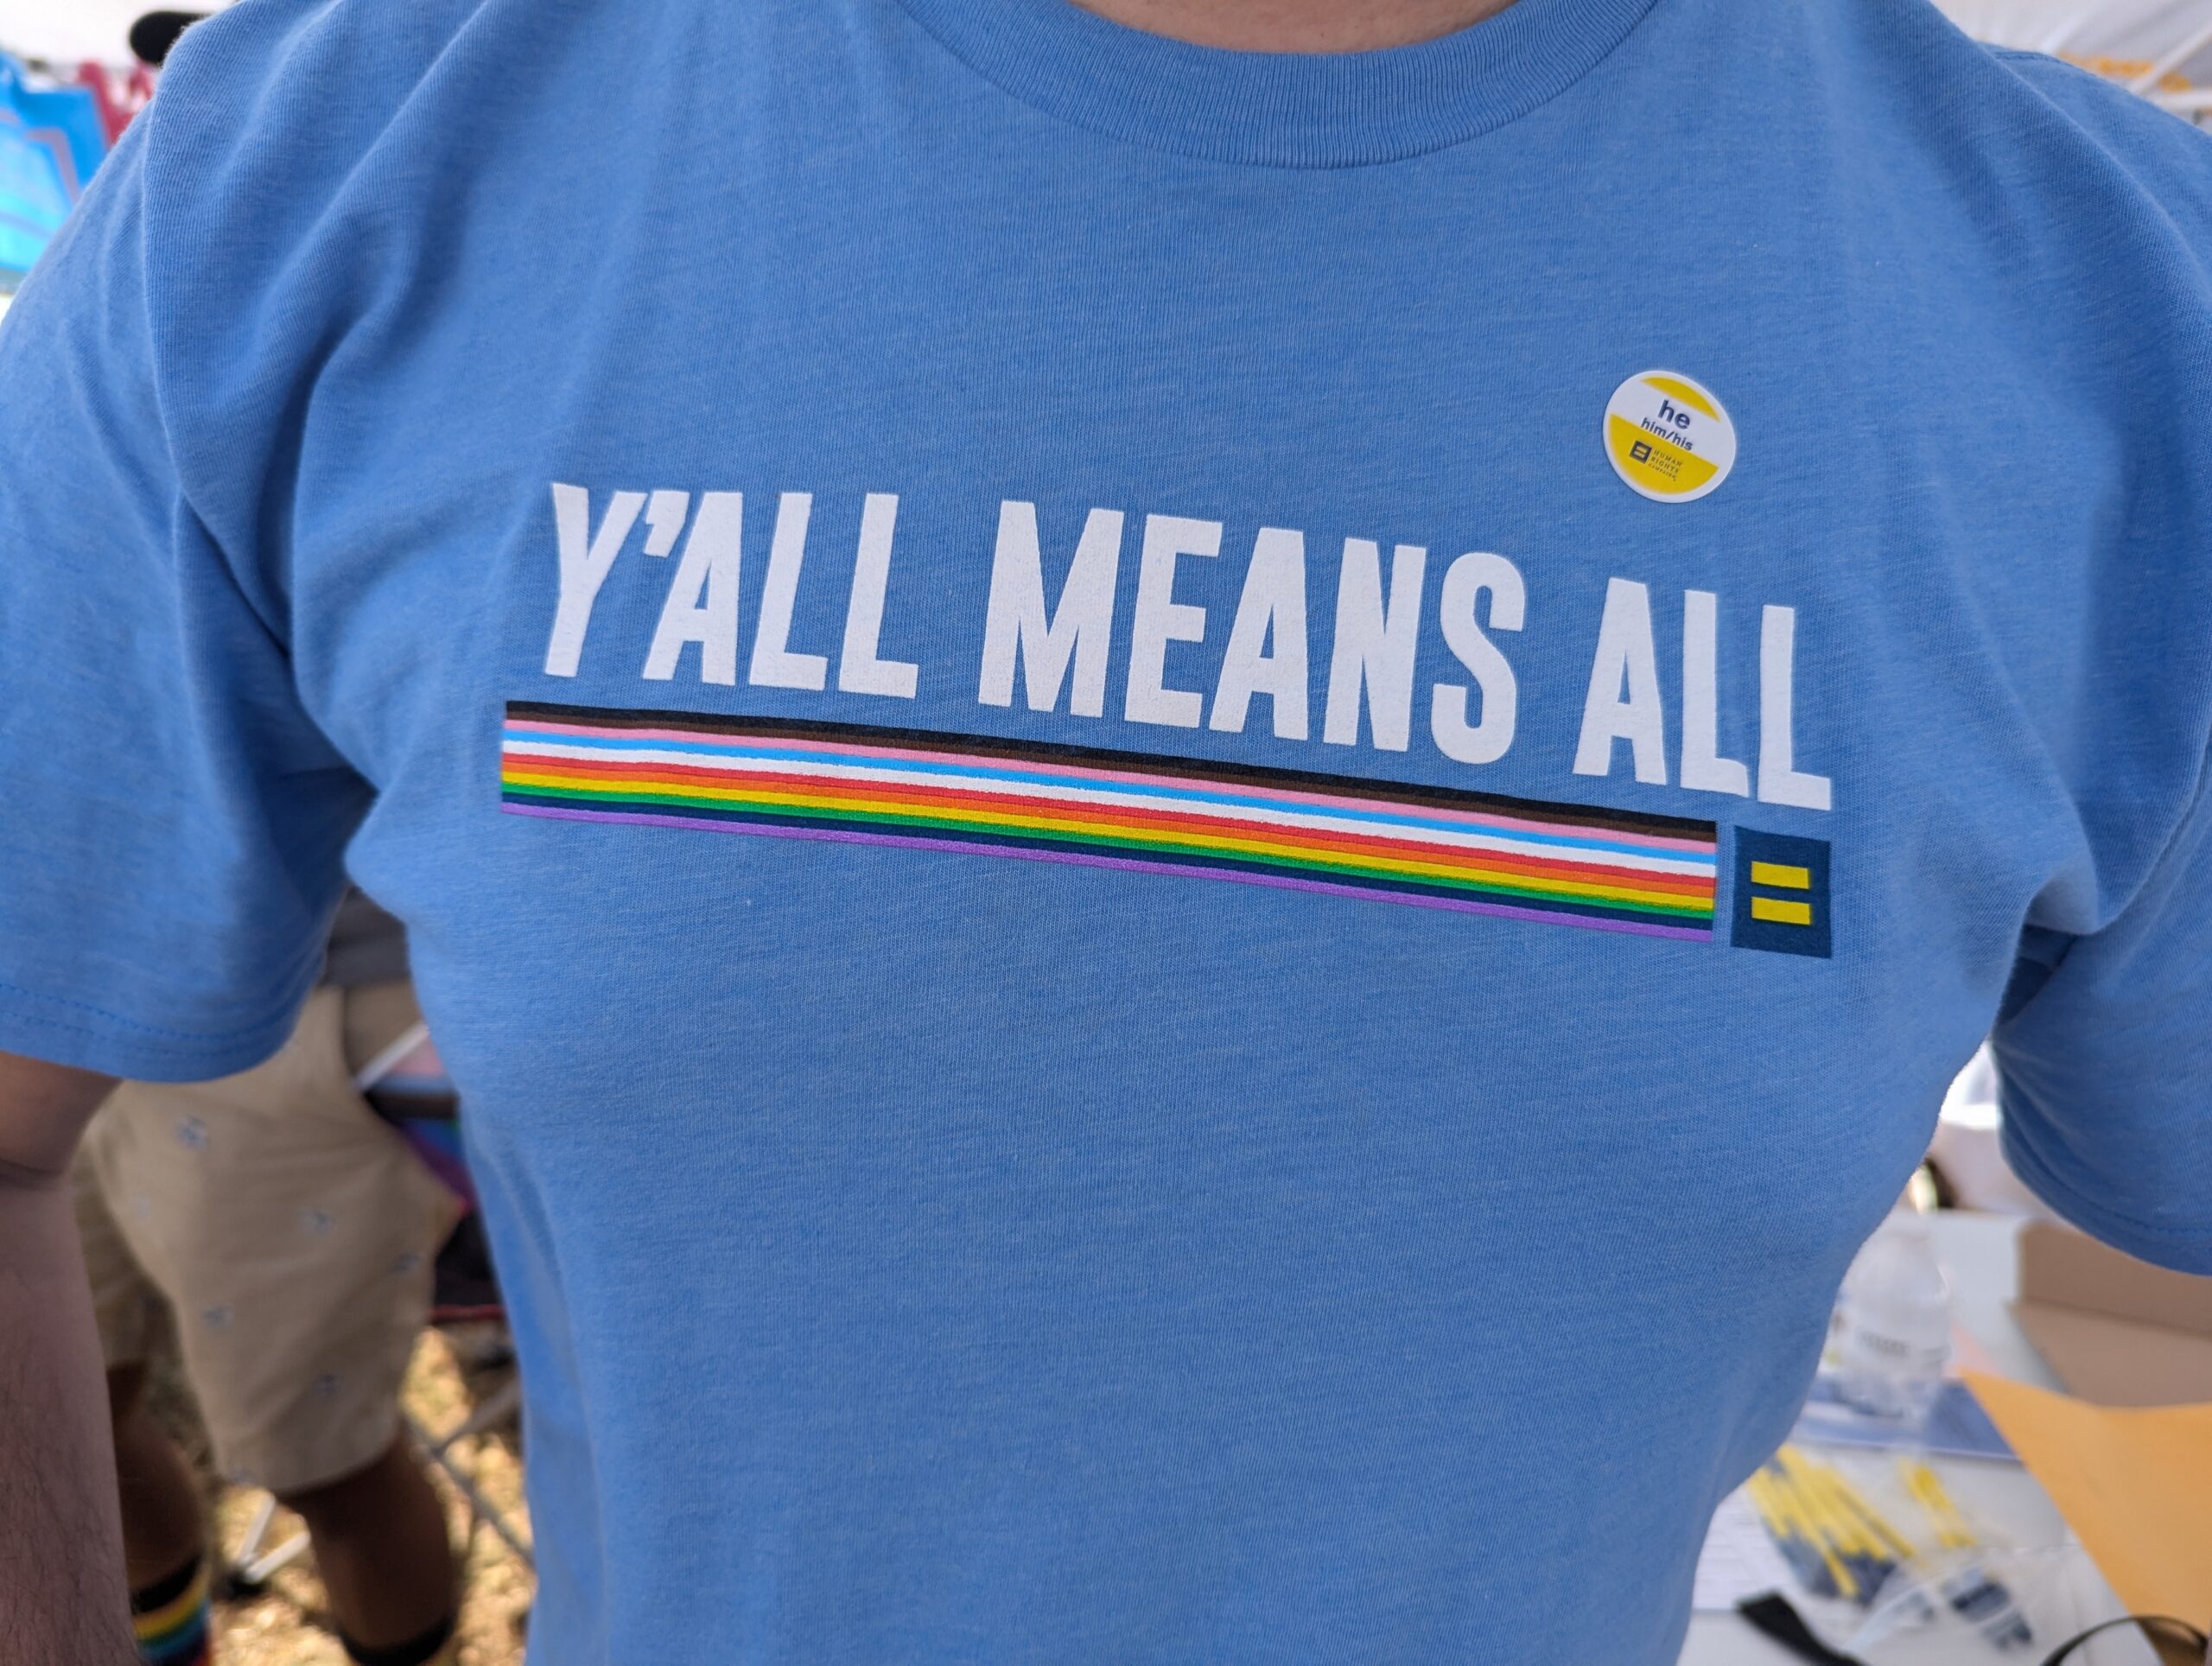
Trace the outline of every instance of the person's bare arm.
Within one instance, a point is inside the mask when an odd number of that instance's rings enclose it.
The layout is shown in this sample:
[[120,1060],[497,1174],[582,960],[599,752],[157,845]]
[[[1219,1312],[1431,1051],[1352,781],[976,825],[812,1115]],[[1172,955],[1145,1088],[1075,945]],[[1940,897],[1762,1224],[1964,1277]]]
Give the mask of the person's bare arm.
[[27,1666],[125,1666],[137,1659],[127,1612],[113,1459],[100,1358],[71,1202],[68,1170],[79,1135],[113,1084],[106,1078],[0,1052],[0,1633],[8,1661]]

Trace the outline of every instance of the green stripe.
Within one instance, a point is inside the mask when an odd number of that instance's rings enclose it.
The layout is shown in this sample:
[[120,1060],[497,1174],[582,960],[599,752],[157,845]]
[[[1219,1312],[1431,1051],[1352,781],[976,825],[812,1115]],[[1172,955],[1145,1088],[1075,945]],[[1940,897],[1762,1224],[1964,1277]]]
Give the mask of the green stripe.
[[801,823],[829,823],[862,826],[899,826],[941,834],[960,831],[1001,836],[1010,834],[1084,848],[1103,848],[1155,857],[1186,854],[1218,861],[1226,857],[1255,866],[1301,874],[1370,875],[1376,879],[1439,886],[1474,893],[1563,902],[1694,921],[1709,921],[1715,912],[1713,904],[1670,904],[1626,898],[1590,896],[1529,882],[1462,879],[1446,875],[1410,874],[1394,869],[1174,843],[1135,840],[1109,834],[1075,833],[1056,829],[1008,829],[995,824],[879,812],[789,808],[776,804],[683,794],[588,788],[554,789],[505,784],[506,795],[553,804],[632,804],[645,809],[691,807],[704,810],[736,810]]

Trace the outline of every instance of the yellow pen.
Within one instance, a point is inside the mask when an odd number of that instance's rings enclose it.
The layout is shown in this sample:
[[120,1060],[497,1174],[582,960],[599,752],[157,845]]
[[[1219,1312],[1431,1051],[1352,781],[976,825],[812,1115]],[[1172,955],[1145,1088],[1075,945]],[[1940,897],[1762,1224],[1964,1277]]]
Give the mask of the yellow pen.
[[1976,1538],[1934,1472],[1922,1461],[1900,1459],[1898,1465],[1909,1493],[1919,1503],[1932,1522],[1940,1544],[1946,1548],[1963,1548],[1977,1543]]
[[1874,1508],[1859,1490],[1832,1467],[1827,1469],[1821,1478],[1836,1504],[1872,1535],[1883,1554],[1898,1561],[1910,1561],[1916,1554],[1913,1547]]
[[1819,1500],[1831,1538],[1852,1574],[1864,1600],[1872,1596],[1894,1565],[1874,1540],[1856,1520],[1826,1497]]
[[1816,1548],[1802,1535],[1785,1506],[1771,1472],[1763,1470],[1751,1477],[1745,1489],[1771,1538],[1805,1589],[1817,1593],[1834,1594],[1834,1589]]
[[1792,1452],[1789,1460],[1800,1490],[1805,1495],[1864,1593],[1861,1600],[1871,1599],[1895,1567],[1913,1556],[1912,1548],[1896,1533],[1852,1484],[1833,1466],[1811,1460]]
[[[2033,1642],[2033,1631],[2005,1586],[1980,1566],[1970,1564],[1945,1580],[1943,1592],[1953,1609],[1975,1624],[1994,1645],[2002,1650],[2024,1646]],[[1908,1491],[1930,1519],[1943,1549],[1960,1550],[1978,1545],[1978,1538],[1933,1470],[1922,1461],[1900,1459],[1897,1466]]]
[[1798,1502],[1803,1513],[1840,1548],[1849,1547],[1851,1537],[1847,1525],[1838,1518],[1819,1467],[1787,1447],[1779,1453],[1791,1495]]
[[1827,1534],[1822,1531],[1802,1488],[1787,1480],[1779,1491],[1787,1511],[1825,1567],[1838,1594],[1856,1600],[1860,1584]]
[[1841,1552],[1849,1552],[1855,1548],[1849,1523],[1842,1519],[1832,1507],[1828,1499],[1815,1487],[1801,1481],[1795,1489],[1795,1497],[1802,1511],[1829,1544]]

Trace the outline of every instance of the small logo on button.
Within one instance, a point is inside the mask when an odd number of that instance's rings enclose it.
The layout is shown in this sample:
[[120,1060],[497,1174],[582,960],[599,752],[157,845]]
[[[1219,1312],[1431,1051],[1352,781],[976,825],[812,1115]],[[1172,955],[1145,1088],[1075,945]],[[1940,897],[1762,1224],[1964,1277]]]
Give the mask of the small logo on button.
[[1694,502],[1717,489],[1732,469],[1738,448],[1735,426],[1716,395],[1700,384],[1676,372],[1653,369],[1631,377],[1615,391],[1605,410],[1603,437],[1607,456],[1622,480],[1638,494],[1656,502]]

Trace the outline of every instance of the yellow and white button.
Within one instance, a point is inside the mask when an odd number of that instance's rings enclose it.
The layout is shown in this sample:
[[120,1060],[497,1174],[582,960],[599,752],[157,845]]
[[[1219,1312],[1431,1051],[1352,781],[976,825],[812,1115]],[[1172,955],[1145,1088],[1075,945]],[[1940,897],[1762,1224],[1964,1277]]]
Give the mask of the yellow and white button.
[[1614,391],[1605,410],[1605,437],[1606,454],[1622,480],[1641,495],[1657,502],[1692,502],[1716,490],[1733,468],[1738,442],[1733,423],[1716,395],[1694,379],[1675,372],[1651,369],[1628,378]]

